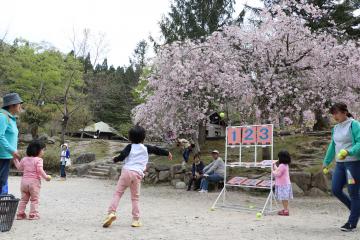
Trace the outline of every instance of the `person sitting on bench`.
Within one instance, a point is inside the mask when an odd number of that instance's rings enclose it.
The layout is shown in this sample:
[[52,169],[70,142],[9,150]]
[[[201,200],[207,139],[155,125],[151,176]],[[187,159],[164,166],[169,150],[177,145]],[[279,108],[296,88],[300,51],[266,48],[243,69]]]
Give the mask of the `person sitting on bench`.
[[208,192],[208,183],[211,182],[218,183],[224,180],[225,163],[224,162],[219,156],[219,151],[217,150],[213,150],[212,152],[212,156],[213,160],[209,165],[204,168],[204,173],[203,177],[201,181],[200,190],[199,192],[204,193]]

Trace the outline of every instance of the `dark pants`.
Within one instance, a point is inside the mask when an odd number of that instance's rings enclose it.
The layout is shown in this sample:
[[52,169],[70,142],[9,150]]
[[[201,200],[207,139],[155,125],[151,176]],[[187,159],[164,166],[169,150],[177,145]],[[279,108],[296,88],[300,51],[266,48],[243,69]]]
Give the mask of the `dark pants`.
[[[332,182],[332,191],[335,196],[350,210],[350,215],[348,221],[351,224],[355,226],[357,225],[360,215],[360,160],[355,162],[347,162],[341,163],[337,162],[335,170],[333,175]],[[347,184],[349,195],[348,195],[343,192],[343,187]],[[354,182],[350,179],[349,183],[349,177],[346,171],[349,171],[353,178]]]
[[65,165],[61,164],[60,167],[60,176],[64,178],[66,177],[65,167],[67,167]]
[[185,148],[183,154],[183,158],[186,163],[187,163],[189,159],[190,153],[191,150],[189,148]]
[[200,188],[201,178],[202,177],[195,178],[197,177],[192,176],[191,177],[188,184],[188,189],[190,190],[192,186],[193,182],[195,182],[195,186],[194,190],[196,190]]
[[4,187],[6,186],[8,178],[9,171],[10,165],[10,159],[0,159],[0,194],[1,194]]

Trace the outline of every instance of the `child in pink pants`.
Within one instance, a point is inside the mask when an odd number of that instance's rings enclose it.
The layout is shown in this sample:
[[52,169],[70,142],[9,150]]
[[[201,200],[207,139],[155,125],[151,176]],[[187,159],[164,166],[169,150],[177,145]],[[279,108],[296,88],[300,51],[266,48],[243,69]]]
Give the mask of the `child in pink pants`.
[[136,126],[129,130],[129,138],[132,143],[126,146],[124,150],[121,151],[120,155],[114,158],[114,162],[123,161],[125,160],[119,180],[116,187],[116,190],[111,203],[108,209],[108,215],[103,224],[103,227],[109,227],[116,218],[115,214],[121,198],[127,188],[130,187],[132,206],[133,221],[131,225],[133,227],[139,227],[142,225],[139,219],[140,219],[139,205],[140,187],[141,181],[144,175],[144,171],[148,162],[149,154],[154,154],[164,156],[168,156],[169,160],[171,160],[172,156],[170,152],[154,146],[146,145],[142,144],[146,135],[145,129],[139,126]]
[[21,199],[19,203],[18,211],[17,216],[17,220],[22,220],[27,218],[25,212],[26,206],[30,199],[30,207],[29,220],[36,220],[40,218],[38,210],[41,182],[41,177],[50,182],[51,176],[47,175],[43,169],[43,159],[41,158],[44,154],[45,144],[41,142],[37,141],[32,141],[27,148],[27,156],[22,159],[20,163],[18,159],[14,159],[14,163],[17,169],[23,172],[23,175],[21,183]]

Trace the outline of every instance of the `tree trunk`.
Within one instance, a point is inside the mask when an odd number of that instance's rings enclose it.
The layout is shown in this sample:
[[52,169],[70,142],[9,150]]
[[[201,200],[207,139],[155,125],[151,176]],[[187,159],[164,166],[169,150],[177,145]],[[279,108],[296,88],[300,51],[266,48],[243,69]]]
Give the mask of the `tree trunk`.
[[194,138],[195,149],[194,150],[194,154],[200,153],[200,146],[198,138],[196,138],[198,137]]
[[299,119],[298,124],[302,127],[300,128],[304,128],[304,124],[305,126],[304,121],[303,110],[301,110],[299,115]]
[[204,145],[206,140],[206,124],[200,123],[199,126],[199,143],[200,145]]
[[62,122],[61,137],[61,144],[64,144],[65,142],[65,136],[67,128],[67,126],[69,118],[68,116],[63,116]]
[[281,130],[283,130],[285,126],[284,116],[283,118],[283,116],[279,116],[279,126]]
[[324,118],[321,110],[317,110],[316,112],[315,110],[315,116],[316,122],[313,128],[314,131],[321,131],[329,128],[329,121]]
[[198,129],[197,133],[194,133],[192,137],[195,145],[195,149],[194,153],[198,153],[201,152],[201,146],[205,144],[206,138],[206,127],[203,123],[199,123]]
[[[264,147],[266,148],[262,148],[262,160],[270,160],[271,158],[271,154],[270,147]],[[270,124],[270,121],[269,120],[265,120],[264,122],[263,120],[263,124]]]

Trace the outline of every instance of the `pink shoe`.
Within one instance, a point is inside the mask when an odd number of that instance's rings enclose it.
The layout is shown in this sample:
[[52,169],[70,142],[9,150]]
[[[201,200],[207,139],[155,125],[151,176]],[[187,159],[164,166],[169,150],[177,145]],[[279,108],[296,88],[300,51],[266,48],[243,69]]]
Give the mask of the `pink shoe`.
[[27,215],[24,213],[18,213],[16,217],[17,220],[23,220],[27,218]]
[[278,215],[283,216],[289,216],[289,211],[287,210],[282,210],[278,212]]
[[29,216],[29,220],[39,220],[40,219],[39,215],[35,214],[30,214]]

